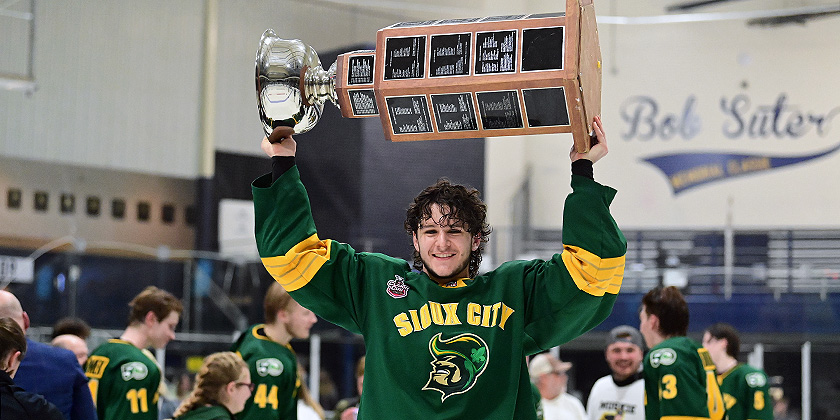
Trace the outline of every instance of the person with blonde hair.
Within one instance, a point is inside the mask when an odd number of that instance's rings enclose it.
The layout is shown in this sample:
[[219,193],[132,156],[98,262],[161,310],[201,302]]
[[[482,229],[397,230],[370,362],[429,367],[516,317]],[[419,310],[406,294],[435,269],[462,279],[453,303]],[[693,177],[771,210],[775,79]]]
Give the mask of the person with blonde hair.
[[[316,401],[308,387],[305,380],[301,380],[301,384],[298,395],[297,410],[297,416],[298,420],[326,420],[326,415],[324,409],[318,401]],[[305,378],[306,374],[302,365],[298,362],[298,376],[301,378]]]
[[235,414],[242,411],[254,388],[247,365],[239,356],[232,352],[217,352],[206,357],[195,379],[195,384],[191,392],[175,411],[174,416],[175,420],[235,420]]
[[243,412],[238,416],[239,420],[290,419],[297,419],[297,402],[302,384],[298,369],[297,357],[290,344],[291,339],[305,339],[309,337],[310,330],[317,320],[314,313],[298,304],[276,281],[267,289],[264,301],[264,311],[265,323],[253,325],[243,332],[232,348],[247,364],[256,387],[253,398],[249,399]]

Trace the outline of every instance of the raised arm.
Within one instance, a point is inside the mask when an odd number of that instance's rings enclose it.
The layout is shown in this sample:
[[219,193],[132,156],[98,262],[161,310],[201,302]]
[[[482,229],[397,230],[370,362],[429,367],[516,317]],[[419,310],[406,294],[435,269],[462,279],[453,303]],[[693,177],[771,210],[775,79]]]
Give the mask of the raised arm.
[[274,129],[270,136],[263,138],[261,145],[262,150],[270,157],[279,156],[285,156],[294,157],[296,153],[296,142],[293,138],[294,130],[290,127],[281,126]]
[[604,157],[608,152],[607,141],[600,115],[594,117],[592,126],[597,142],[591,146],[587,153],[578,153],[573,145],[570,152],[570,158],[572,162],[574,162],[580,159],[588,159],[594,163]]

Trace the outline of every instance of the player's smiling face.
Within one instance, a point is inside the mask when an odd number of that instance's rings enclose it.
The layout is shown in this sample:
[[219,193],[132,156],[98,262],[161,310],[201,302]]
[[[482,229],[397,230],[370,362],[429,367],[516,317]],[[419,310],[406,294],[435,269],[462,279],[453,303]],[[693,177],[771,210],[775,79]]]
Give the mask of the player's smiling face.
[[412,237],[415,249],[419,254],[423,263],[423,271],[433,280],[441,284],[468,277],[470,256],[471,252],[479,248],[480,238],[469,233],[464,223],[458,220],[443,218],[443,213],[439,205],[433,204],[431,208],[431,217],[424,220]]

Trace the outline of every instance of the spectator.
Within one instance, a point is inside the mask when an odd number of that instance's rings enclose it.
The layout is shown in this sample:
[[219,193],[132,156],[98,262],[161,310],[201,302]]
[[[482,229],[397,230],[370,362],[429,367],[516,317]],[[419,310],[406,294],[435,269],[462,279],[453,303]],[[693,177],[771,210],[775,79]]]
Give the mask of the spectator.
[[86,340],[90,337],[91,329],[87,322],[79,318],[73,317],[64,317],[54,324],[51,338],[53,339],[61,335],[69,334],[74,335]]
[[298,367],[298,375],[301,379],[300,391],[298,395],[297,408],[297,416],[298,420],[325,420],[325,413],[323,407],[313,398],[304,378],[307,376],[302,366],[299,362]]
[[703,345],[708,351],[715,365],[721,392],[725,401],[728,420],[772,420],[774,416],[772,402],[769,393],[769,386],[768,379],[764,371],[745,364],[738,363],[737,358],[740,351],[740,340],[737,330],[731,325],[724,323],[716,323],[705,329],[703,337]]
[[592,387],[587,403],[587,415],[589,420],[645,420],[644,403],[644,384],[641,366],[644,346],[643,339],[639,331],[631,326],[624,325],[612,329],[608,334],[605,352],[605,357],[612,374],[599,378]]
[[773,407],[774,420],[800,420],[800,415],[794,410],[790,410],[790,401],[787,397],[782,394],[773,397],[774,404]]
[[645,416],[647,420],[681,418],[721,420],[725,414],[725,409],[715,373],[715,365],[707,351],[694,341],[686,337],[689,321],[688,305],[679,290],[674,286],[654,288],[643,297],[640,315],[640,330],[650,351],[644,359],[645,401]]
[[[96,419],[96,411],[87,384],[87,380],[75,355],[70,351],[34,341],[27,337],[27,356],[21,363],[17,372],[15,384],[30,392],[42,395],[46,400],[54,404],[67,420],[85,420]],[[18,299],[9,291],[0,291],[0,316],[13,318],[25,332],[30,326],[29,316],[22,308]]]
[[50,345],[68,350],[74,353],[80,366],[84,366],[89,354],[89,350],[86,341],[81,337],[71,334],[64,334],[54,337]]
[[118,339],[108,340],[93,351],[86,364],[86,374],[90,379],[90,387],[100,420],[158,420],[158,401],[162,384],[161,379],[161,370],[155,358],[146,348],[151,347],[162,350],[167,343],[175,338],[174,330],[179,321],[183,307],[180,301],[170,293],[153,286],[149,286],[136,296],[130,303],[129,325]]
[[339,401],[336,405],[334,412],[333,420],[350,420],[355,419],[355,415],[358,410],[358,406],[362,392],[362,388],[363,384],[365,367],[365,356],[362,356],[357,362],[355,368],[356,386],[357,396],[343,399]]
[[534,356],[529,365],[529,373],[531,380],[536,386],[540,394],[544,420],[586,420],[586,412],[580,400],[567,393],[568,371],[573,365],[569,362],[563,362],[549,353],[544,353]]
[[[193,386],[191,377],[186,371],[177,376],[178,380],[175,386],[174,396],[168,387],[163,387],[159,401],[159,405],[158,420],[166,420],[172,418],[175,412],[185,398],[192,392]],[[166,384],[166,379],[163,380]]]
[[247,365],[239,356],[231,352],[221,352],[212,354],[206,358],[196,377],[194,389],[175,411],[175,420],[235,420],[234,414],[242,411],[254,388]]
[[13,318],[3,317],[0,321],[0,417],[4,420],[28,420],[32,419],[45,420],[60,420],[64,419],[60,411],[52,404],[39,395],[25,391],[12,381],[27,350],[27,341],[22,328]]

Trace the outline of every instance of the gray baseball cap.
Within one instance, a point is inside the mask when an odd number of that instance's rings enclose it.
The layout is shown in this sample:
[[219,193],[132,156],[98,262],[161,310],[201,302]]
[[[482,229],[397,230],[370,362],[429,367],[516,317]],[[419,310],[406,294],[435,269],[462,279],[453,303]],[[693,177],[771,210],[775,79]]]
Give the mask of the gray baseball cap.
[[606,345],[607,346],[617,342],[626,342],[637,345],[643,352],[645,349],[644,341],[638,329],[628,325],[622,325],[612,329],[607,336]]

